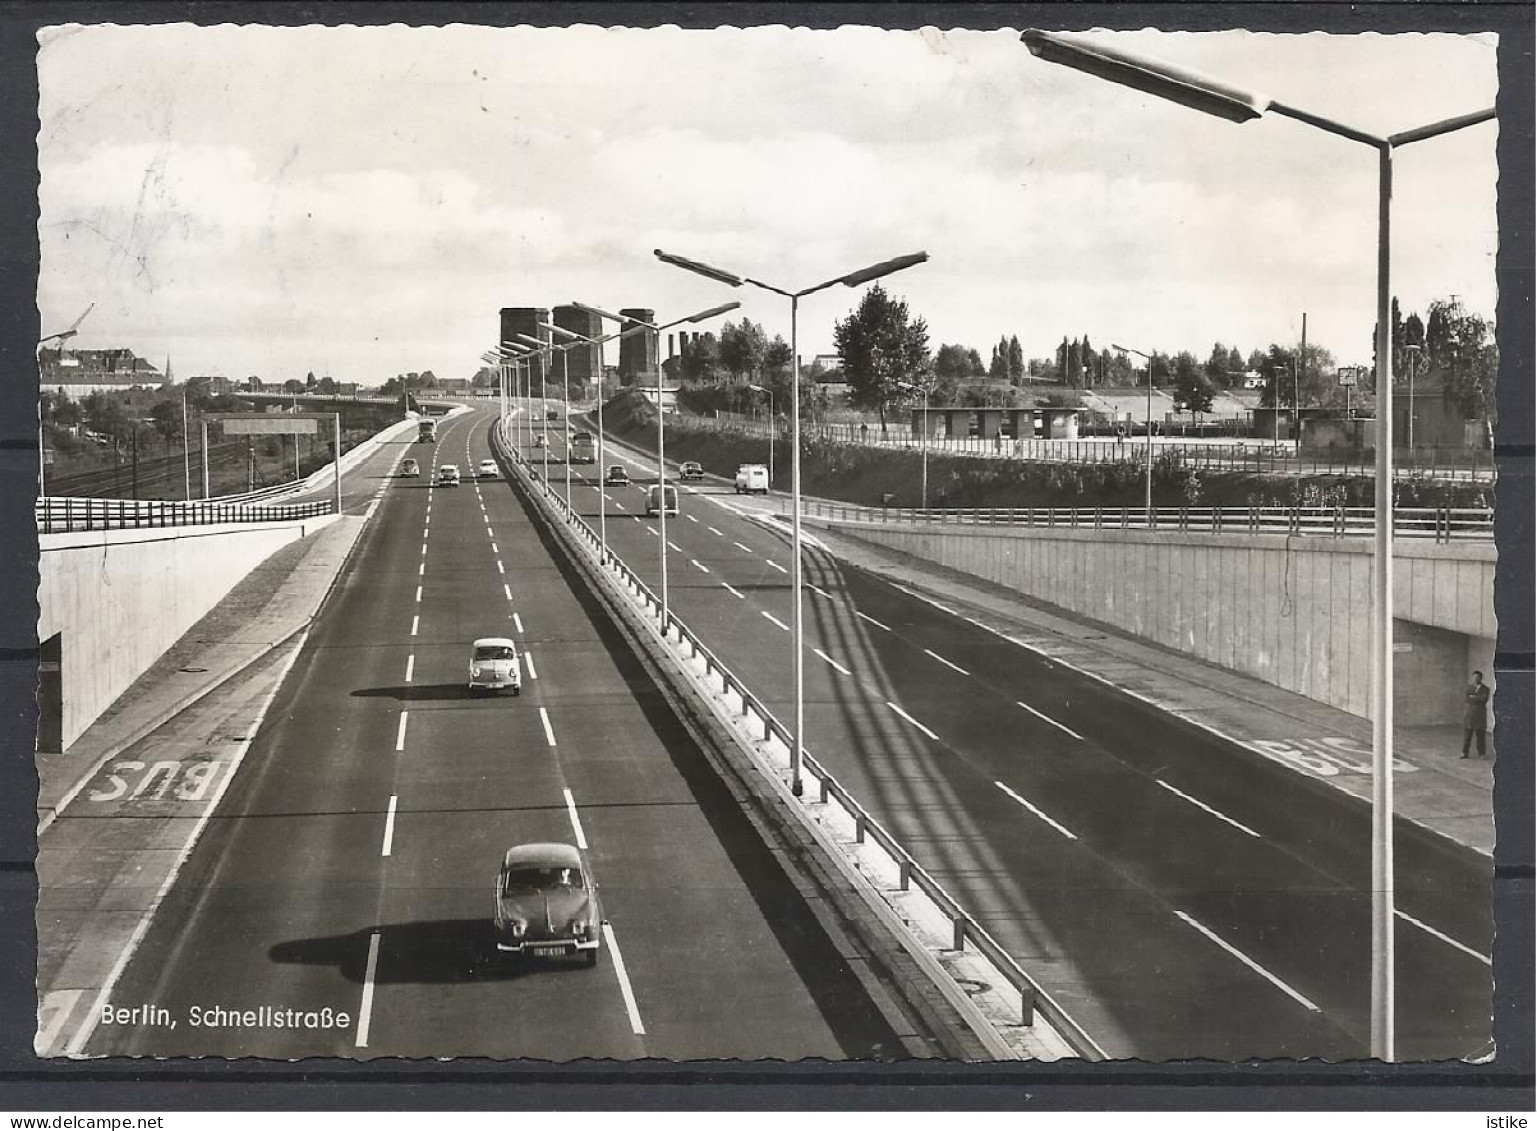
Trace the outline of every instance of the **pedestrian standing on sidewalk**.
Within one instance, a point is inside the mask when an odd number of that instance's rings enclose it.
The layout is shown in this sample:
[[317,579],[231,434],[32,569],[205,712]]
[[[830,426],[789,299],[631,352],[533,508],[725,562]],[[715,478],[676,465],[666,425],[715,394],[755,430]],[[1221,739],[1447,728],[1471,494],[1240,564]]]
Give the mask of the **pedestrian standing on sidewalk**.
[[1461,758],[1468,759],[1470,744],[1475,737],[1479,758],[1487,757],[1486,746],[1487,718],[1490,689],[1483,681],[1483,672],[1474,670],[1471,681],[1466,690],[1463,723],[1464,731]]

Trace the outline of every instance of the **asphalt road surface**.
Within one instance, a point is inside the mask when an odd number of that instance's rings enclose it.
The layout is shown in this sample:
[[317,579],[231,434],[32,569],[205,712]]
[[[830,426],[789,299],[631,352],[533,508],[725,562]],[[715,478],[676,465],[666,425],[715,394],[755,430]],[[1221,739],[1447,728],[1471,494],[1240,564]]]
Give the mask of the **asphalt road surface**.
[[[806,553],[805,744],[1114,1056],[1148,1058],[1363,1057],[1369,1047],[1369,813],[1366,806],[1288,767],[1275,765],[813,549]],[[790,552],[787,533],[720,480],[682,486],[680,514],[666,521],[671,609],[786,722],[792,717]],[[1397,1039],[1400,1060],[1473,1055],[1490,1039],[1492,921],[1489,860],[1401,821],[1397,830]],[[609,444],[602,463],[626,466],[633,485],[607,488],[607,543],[655,590],[660,578],[658,521],[645,516],[645,489],[657,480],[654,460]],[[600,467],[574,467],[573,503],[596,529]],[[564,492],[563,447],[554,431],[550,480]]]
[[[114,1008],[154,1010],[126,1024],[98,1025],[84,1051],[94,1055],[407,1056],[749,1058],[900,1056],[901,1045],[764,846],[614,633],[559,569],[508,483],[469,478],[488,451],[489,412],[475,411],[442,425],[437,444],[390,443],[344,480],[345,509],[358,512],[402,455],[422,460],[423,478],[394,480],[256,736],[240,772],[110,995]],[[549,839],[587,845],[608,922],[599,964],[500,957],[490,939],[494,881],[501,856],[511,844]],[[470,641],[484,635],[512,635],[526,651],[522,696],[471,698],[466,690]],[[456,462],[467,476],[461,487],[433,487],[433,462]]]

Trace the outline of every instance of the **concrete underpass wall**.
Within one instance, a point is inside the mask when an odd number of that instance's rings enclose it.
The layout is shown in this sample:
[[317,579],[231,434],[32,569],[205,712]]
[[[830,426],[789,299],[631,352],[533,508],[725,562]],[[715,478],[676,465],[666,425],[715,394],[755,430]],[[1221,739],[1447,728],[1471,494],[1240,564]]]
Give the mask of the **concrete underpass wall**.
[[[834,529],[981,577],[1078,614],[1363,716],[1369,711],[1371,539],[1158,533],[1109,530],[973,527],[821,522]],[[1399,541],[1395,557],[1395,697],[1397,721],[1403,725],[1459,724],[1463,687],[1472,668],[1481,668],[1491,680],[1496,627],[1492,602],[1496,551],[1492,544],[1439,545]]]
[[332,515],[288,522],[148,530],[120,530],[40,536],[38,640],[46,642],[58,633],[62,696],[61,742],[66,750],[120,694],[255,567],[283,546],[336,520]]

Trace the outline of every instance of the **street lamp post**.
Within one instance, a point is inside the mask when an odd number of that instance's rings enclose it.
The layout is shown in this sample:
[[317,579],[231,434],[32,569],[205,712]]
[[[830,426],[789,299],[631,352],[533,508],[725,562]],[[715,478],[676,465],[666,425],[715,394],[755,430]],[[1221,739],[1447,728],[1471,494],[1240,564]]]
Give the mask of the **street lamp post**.
[[1145,520],[1148,527],[1153,528],[1154,518],[1152,498],[1153,458],[1152,427],[1153,359],[1151,355],[1142,351],[1112,343],[1112,348],[1142,357],[1147,361],[1148,375],[1145,433]]
[[1408,383],[1407,446],[1410,461],[1417,463],[1414,440],[1415,408],[1414,392],[1415,372],[1422,346],[1415,344],[1406,344],[1404,348],[1407,354],[1406,363],[1409,379]]
[[1383,137],[1177,67],[1082,39],[1031,29],[1021,35],[1033,55],[1239,124],[1256,119],[1268,111],[1374,149],[1378,156],[1378,210],[1376,303],[1376,360],[1377,416],[1371,710],[1373,724],[1372,855],[1371,1053],[1384,1061],[1394,1060],[1394,960],[1393,775],[1392,573],[1393,569],[1392,487],[1393,481],[1391,387],[1390,234],[1393,154],[1396,149],[1496,119],[1494,106]]
[[791,420],[792,444],[792,586],[793,620],[792,641],[794,684],[794,717],[791,738],[791,787],[794,795],[799,796],[803,788],[801,771],[804,722],[804,689],[802,591],[800,461],[800,374],[798,354],[798,306],[801,298],[838,284],[855,287],[926,261],[927,252],[914,253],[880,263],[794,292],[657,249],[654,253],[661,261],[732,287],[746,284],[781,296],[790,300],[792,409]]
[[[658,494],[661,623],[664,636],[670,636],[666,519],[667,484],[665,470],[665,438],[663,404],[663,370],[658,364],[656,385]],[[679,319],[659,325],[619,315],[582,303],[572,303],[575,307],[584,311],[628,326],[619,333],[611,336],[621,338],[646,331],[659,332],[684,323],[696,324],[739,308],[739,301],[713,307]]]
[[769,417],[768,474],[771,486],[774,480],[774,463],[776,435],[776,418],[774,410],[774,399],[772,389],[767,387],[748,383],[745,387],[754,391],[765,393],[768,399]]

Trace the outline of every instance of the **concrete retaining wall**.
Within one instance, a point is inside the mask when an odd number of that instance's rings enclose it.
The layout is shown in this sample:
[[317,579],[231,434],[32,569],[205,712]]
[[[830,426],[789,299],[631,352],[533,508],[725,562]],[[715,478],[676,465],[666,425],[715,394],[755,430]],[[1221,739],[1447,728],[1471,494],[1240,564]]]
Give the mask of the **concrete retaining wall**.
[[[1369,697],[1371,540],[1363,539],[1158,533],[1106,530],[976,527],[816,522],[989,580],[1164,645],[1364,716]],[[1395,557],[1395,698],[1398,721],[1404,725],[1460,723],[1461,690],[1472,667],[1491,673],[1496,628],[1493,607],[1495,546],[1477,543],[1442,545],[1399,541]]]
[[65,750],[127,688],[246,575],[276,550],[335,521],[334,515],[280,523],[227,525],[167,530],[100,531],[40,536],[38,640],[45,641],[59,633],[62,688],[62,743]]

